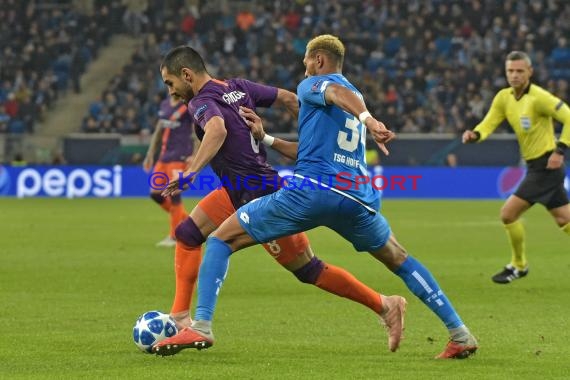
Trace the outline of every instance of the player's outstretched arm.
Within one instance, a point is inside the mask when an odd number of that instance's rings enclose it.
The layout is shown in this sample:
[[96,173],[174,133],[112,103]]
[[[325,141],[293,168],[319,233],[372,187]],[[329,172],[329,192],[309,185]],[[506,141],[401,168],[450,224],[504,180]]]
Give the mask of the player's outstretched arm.
[[147,173],[151,170],[154,165],[154,158],[159,145],[162,138],[163,130],[161,126],[160,121],[156,123],[154,132],[153,132],[145,158],[143,161],[143,168]]
[[217,153],[223,144],[227,135],[224,120],[218,116],[214,116],[208,121],[204,127],[205,132],[200,145],[189,168],[184,171],[178,179],[174,180],[163,190],[162,195],[167,196],[177,195],[189,187],[188,183],[182,183],[179,179],[192,182],[196,176],[211,160]]
[[325,91],[325,100],[327,104],[333,104],[339,107],[357,117],[366,127],[379,147],[385,155],[390,154],[385,144],[395,138],[395,134],[391,131],[381,122],[376,119],[368,112],[364,101],[351,90],[341,85],[335,84],[329,84]]
[[196,137],[196,133],[193,132],[191,135],[190,142],[189,142],[193,147],[193,151],[192,155],[186,158],[185,163],[186,164],[185,169],[190,169],[190,166],[194,160],[199,149],[199,147],[201,143],[197,136]]
[[462,136],[462,144],[481,142],[488,138],[495,130],[506,118],[505,111],[505,103],[504,99],[506,92],[502,91],[496,94],[489,110],[481,122],[472,130],[465,131]]
[[282,154],[287,157],[295,160],[297,158],[298,144],[297,142],[290,142],[279,138],[275,138],[265,133],[261,119],[254,111],[246,107],[241,106],[239,111],[241,116],[243,117],[251,131],[254,138]]
[[299,106],[297,96],[295,93],[279,88],[277,93],[277,97],[274,104],[281,106],[285,108],[293,115],[295,119],[297,119],[299,110]]

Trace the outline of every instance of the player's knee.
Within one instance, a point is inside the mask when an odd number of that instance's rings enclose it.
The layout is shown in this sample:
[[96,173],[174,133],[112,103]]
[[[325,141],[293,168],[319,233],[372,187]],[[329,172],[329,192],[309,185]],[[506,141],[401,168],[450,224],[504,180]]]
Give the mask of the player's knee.
[[157,204],[161,204],[164,203],[165,199],[166,198],[162,196],[160,192],[151,192],[150,194],[150,198],[156,202]]
[[175,232],[175,236],[177,240],[191,247],[195,247],[199,246],[205,242],[206,240],[201,232],[192,219],[193,218],[188,217],[176,227]]
[[554,216],[554,219],[557,224],[560,228],[564,228],[566,225],[570,224],[570,220],[564,216]]
[[506,209],[503,207],[500,212],[500,218],[503,224],[509,224],[514,223],[517,219],[515,215],[507,209]]
[[180,194],[176,194],[178,195],[171,196],[171,201],[173,205],[177,205],[180,204],[182,199]]
[[310,261],[302,267],[292,272],[297,278],[300,281],[304,283],[315,284],[317,280],[324,268],[324,264],[321,260],[316,257],[312,257]]
[[394,272],[401,266],[406,259],[407,259],[408,255],[404,248],[394,239],[390,239],[383,247],[378,250],[370,252],[375,258],[381,262],[390,270]]

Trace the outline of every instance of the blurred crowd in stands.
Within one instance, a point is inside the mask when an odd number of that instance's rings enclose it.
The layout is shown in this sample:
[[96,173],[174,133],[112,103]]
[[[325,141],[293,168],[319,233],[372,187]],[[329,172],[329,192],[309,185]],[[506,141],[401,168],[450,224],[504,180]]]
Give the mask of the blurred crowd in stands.
[[[80,91],[79,77],[113,33],[127,32],[141,39],[141,45],[121,74],[114,77],[99,98],[87,109],[81,130],[88,133],[115,132],[126,134],[150,134],[155,126],[158,107],[166,92],[159,73],[160,58],[173,46],[190,44],[204,56],[210,73],[221,79],[240,76],[294,91],[304,74],[302,59],[307,41],[314,35],[328,32],[340,36],[347,46],[344,73],[365,95],[370,110],[396,132],[415,132],[458,133],[475,125],[485,113],[495,92],[506,85],[503,59],[510,50],[524,50],[532,57],[535,72],[532,80],[566,101],[570,100],[570,22],[570,2],[565,0],[496,1],[492,0],[328,0],[265,1],[261,0],[147,0],[125,7],[126,0],[95,0],[94,13],[88,16],[72,6],[72,0],[0,0],[0,131],[33,132],[34,124],[62,93],[69,90]],[[284,111],[271,109],[263,112],[268,129],[274,132],[295,132],[296,121]]]
[[53,106],[60,95],[70,89],[77,93],[81,91],[80,78],[90,61],[96,58],[99,49],[107,43],[111,35],[121,30],[124,8],[119,1],[101,0],[95,1],[93,14],[88,16],[72,5],[72,0],[47,0],[43,1],[23,0],[0,0],[0,132],[21,133],[33,133],[37,121],[41,120],[47,109]]
[[[504,58],[510,50],[524,50],[532,57],[534,68],[534,81],[565,100],[569,101],[570,61],[570,2],[563,0],[498,1],[492,0],[391,0],[270,1],[253,0],[232,2],[200,1],[198,6],[187,7],[183,1],[151,2],[144,12],[126,14],[125,24],[131,32],[140,35],[144,42],[122,74],[114,78],[99,100],[92,104],[83,126],[85,132],[150,133],[154,126],[159,102],[166,94],[158,69],[161,58],[173,46],[189,44],[203,54],[210,72],[219,79],[239,76],[293,90],[304,75],[302,59],[307,41],[314,35],[328,32],[340,36],[346,45],[345,74],[365,95],[370,110],[396,132],[437,132],[459,133],[474,126],[483,116],[497,90],[507,85],[504,76]],[[274,132],[293,132],[297,124],[287,113],[276,110],[264,111],[268,129]]]

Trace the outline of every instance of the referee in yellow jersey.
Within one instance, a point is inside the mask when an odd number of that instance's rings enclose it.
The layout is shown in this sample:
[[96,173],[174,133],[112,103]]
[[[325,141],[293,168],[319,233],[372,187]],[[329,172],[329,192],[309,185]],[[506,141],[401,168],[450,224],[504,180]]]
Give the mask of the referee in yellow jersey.
[[[570,236],[570,209],[568,195],[563,185],[565,176],[564,155],[570,143],[570,109],[567,104],[542,88],[530,82],[530,78],[533,72],[531,61],[526,52],[514,51],[507,55],[505,68],[507,80],[510,87],[501,90],[497,93],[485,118],[472,130],[465,131],[462,137],[463,144],[483,141],[506,119],[516,134],[522,155],[527,164],[527,174],[515,193],[509,197],[501,209],[500,216],[506,230],[512,249],[512,260],[503,270],[492,277],[493,282],[507,284],[528,274],[528,265],[525,252],[525,230],[520,218],[524,212],[536,203],[544,205],[564,232]],[[554,133],[553,118],[564,124],[562,132],[557,142]]]

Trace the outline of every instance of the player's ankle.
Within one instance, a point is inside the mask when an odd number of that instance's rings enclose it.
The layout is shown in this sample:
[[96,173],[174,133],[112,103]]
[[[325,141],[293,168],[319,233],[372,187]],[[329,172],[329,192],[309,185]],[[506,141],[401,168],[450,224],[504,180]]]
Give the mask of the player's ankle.
[[192,318],[191,320],[190,314],[188,310],[187,310],[185,311],[184,311],[172,313],[170,315],[174,320],[176,324],[177,329],[180,330],[187,327],[190,327],[192,323]]
[[184,310],[186,311],[175,312],[171,312],[170,315],[173,319],[178,320],[183,319],[189,317],[189,310]]
[[453,328],[449,329],[449,334],[451,338],[451,340],[458,342],[460,342],[468,339],[468,338],[471,334],[468,328],[464,325],[463,325],[456,328]]
[[386,297],[384,295],[380,294],[381,309],[379,313],[381,316],[386,310]]
[[202,332],[206,334],[210,334],[212,330],[212,323],[211,321],[203,320],[197,320],[192,322],[192,329],[196,330],[197,331]]

